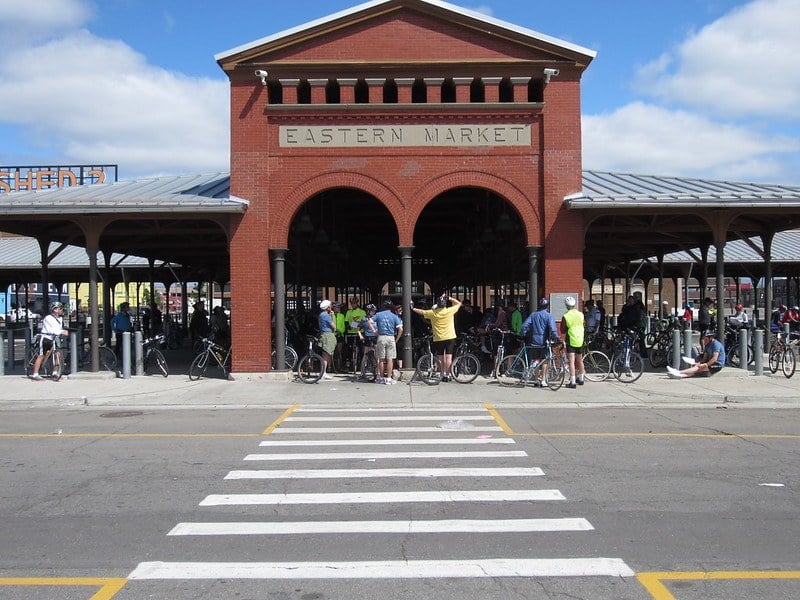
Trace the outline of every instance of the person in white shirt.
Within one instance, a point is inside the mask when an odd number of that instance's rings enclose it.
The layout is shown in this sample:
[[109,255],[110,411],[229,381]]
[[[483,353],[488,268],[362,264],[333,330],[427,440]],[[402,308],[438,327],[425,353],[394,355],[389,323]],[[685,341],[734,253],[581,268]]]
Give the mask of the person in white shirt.
[[60,302],[53,302],[50,306],[50,313],[44,318],[39,339],[39,351],[33,367],[32,380],[42,380],[39,372],[41,365],[45,358],[45,354],[52,349],[57,336],[66,336],[70,333],[63,326],[63,321],[64,305]]
[[747,328],[749,324],[749,318],[746,312],[745,312],[742,304],[737,304],[735,308],[736,308],[736,314],[735,314],[729,318],[730,323],[734,326],[741,328]]

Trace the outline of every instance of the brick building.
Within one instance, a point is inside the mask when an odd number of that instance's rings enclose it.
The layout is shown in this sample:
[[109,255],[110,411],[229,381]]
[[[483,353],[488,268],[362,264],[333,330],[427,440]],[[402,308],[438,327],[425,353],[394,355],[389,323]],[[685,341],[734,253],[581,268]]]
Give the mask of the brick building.
[[283,325],[286,288],[337,289],[357,289],[372,297],[388,282],[399,282],[404,301],[410,299],[413,287],[423,281],[431,289],[508,286],[533,303],[542,294],[581,291],[583,276],[583,223],[581,214],[565,210],[564,197],[581,189],[580,80],[595,53],[591,50],[436,0],[377,0],[224,52],[215,57],[231,81],[231,196],[246,199],[250,204],[230,230],[230,273],[235,372],[263,372],[264,341],[272,338],[265,283],[274,291],[275,329]]

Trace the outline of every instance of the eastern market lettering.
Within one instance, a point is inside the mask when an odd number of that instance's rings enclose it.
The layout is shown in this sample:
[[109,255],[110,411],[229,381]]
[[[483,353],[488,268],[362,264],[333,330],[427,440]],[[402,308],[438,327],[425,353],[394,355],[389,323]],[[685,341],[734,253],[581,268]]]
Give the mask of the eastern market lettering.
[[[7,171],[0,170],[0,192],[10,193],[14,191],[47,189],[53,187],[66,187],[78,185],[79,176],[71,170],[63,169],[47,169],[37,170],[29,169],[24,173],[19,170]],[[83,178],[94,183],[104,183],[106,176],[105,171],[98,169],[90,169],[84,172]]]
[[314,126],[302,127],[280,126],[280,147],[390,147],[427,146],[526,146],[531,144],[530,125],[473,125],[451,126],[408,125],[386,127],[376,126],[336,127]]

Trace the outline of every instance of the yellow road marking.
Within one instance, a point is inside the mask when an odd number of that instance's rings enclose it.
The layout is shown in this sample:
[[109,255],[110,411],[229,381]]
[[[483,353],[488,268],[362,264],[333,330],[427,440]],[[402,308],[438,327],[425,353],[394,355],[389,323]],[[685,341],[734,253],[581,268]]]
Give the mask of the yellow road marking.
[[300,406],[299,404],[294,404],[285,411],[269,426],[262,432],[262,435],[268,435],[272,433],[286,418]]
[[651,595],[654,600],[677,600],[662,581],[690,581],[735,580],[739,579],[752,580],[777,580],[800,579],[800,571],[722,571],[720,572],[643,572],[636,575],[637,579]]
[[514,432],[511,428],[506,422],[495,408],[491,405],[487,403],[483,405],[489,413],[490,413],[497,423],[503,430],[508,436],[514,435]]
[[71,578],[45,577],[41,578],[33,577],[22,577],[18,578],[0,578],[0,585],[13,586],[91,586],[100,588],[89,600],[109,600],[115,596],[127,583],[127,579],[123,578]]

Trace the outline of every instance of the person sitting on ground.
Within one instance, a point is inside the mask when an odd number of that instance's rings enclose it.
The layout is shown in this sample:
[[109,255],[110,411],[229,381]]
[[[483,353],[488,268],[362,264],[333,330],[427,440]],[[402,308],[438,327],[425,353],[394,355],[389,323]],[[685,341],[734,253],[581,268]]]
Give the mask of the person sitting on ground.
[[[704,348],[703,352],[693,365],[686,369],[680,371],[670,366],[667,366],[668,376],[673,379],[678,379],[696,376],[708,377],[722,370],[726,360],[726,356],[724,346],[716,337],[714,330],[710,329],[704,332],[704,336],[702,340],[704,344]],[[684,357],[684,361],[688,361]]]

